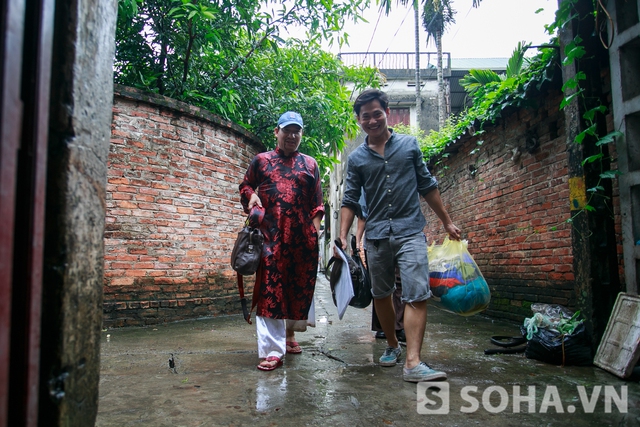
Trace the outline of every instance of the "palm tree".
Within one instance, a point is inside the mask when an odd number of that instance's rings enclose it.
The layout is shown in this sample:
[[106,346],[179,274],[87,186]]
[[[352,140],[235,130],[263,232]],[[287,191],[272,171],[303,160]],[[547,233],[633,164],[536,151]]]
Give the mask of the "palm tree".
[[468,74],[459,81],[460,85],[471,95],[485,85],[494,82],[500,82],[506,79],[518,76],[527,69],[529,63],[525,55],[526,51],[532,44],[521,41],[517,45],[508,61],[505,74],[499,74],[492,70],[480,69],[471,69]]
[[454,18],[455,12],[452,8],[449,0],[433,0],[425,2],[423,13],[423,24],[427,34],[427,45],[430,37],[434,38],[437,50],[437,70],[438,92],[438,121],[440,130],[444,126],[446,117],[445,106],[445,97],[442,58],[442,34],[450,24],[456,23]]
[[[453,17],[455,13],[451,5],[451,0],[422,0],[423,6],[423,23],[424,27],[427,32],[427,44],[430,37],[434,37],[437,49],[438,106],[438,110],[439,128],[443,127],[446,119],[445,115],[444,86],[442,62],[442,35],[448,25],[455,22]],[[388,15],[391,8],[391,0],[376,0],[380,3],[380,8],[384,8]],[[419,69],[416,73],[417,98],[419,96]],[[416,46],[416,67],[419,67],[419,48]],[[410,0],[397,0],[397,4],[407,5]],[[479,7],[481,0],[473,0],[473,7]],[[411,0],[417,11],[417,4],[418,0]],[[418,45],[418,32],[416,27],[416,45]],[[419,104],[416,108],[420,108]]]

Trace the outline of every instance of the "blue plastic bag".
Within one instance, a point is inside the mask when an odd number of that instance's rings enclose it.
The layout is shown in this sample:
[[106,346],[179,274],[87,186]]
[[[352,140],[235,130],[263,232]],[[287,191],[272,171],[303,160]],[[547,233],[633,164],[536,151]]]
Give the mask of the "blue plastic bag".
[[432,295],[432,301],[446,310],[464,316],[469,316],[479,313],[488,307],[490,300],[490,291],[487,283],[467,249],[467,240],[460,241],[450,240],[447,236],[442,245],[432,244],[428,249],[430,284]]

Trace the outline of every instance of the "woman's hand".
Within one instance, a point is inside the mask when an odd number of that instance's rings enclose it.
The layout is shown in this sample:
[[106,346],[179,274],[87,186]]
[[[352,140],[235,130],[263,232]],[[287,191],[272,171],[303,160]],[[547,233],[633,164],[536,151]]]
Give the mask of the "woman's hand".
[[262,203],[257,193],[253,193],[251,196],[251,197],[248,204],[248,209],[251,210],[254,206],[259,205],[257,206],[262,207]]

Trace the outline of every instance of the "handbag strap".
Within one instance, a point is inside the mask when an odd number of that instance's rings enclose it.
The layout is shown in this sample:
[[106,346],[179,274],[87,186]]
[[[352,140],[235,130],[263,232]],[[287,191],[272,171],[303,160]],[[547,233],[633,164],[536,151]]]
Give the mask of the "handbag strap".
[[240,298],[243,314],[244,319],[250,324],[252,324],[251,317],[251,312],[253,307],[249,310],[247,310],[247,302],[244,296],[244,287],[243,276],[239,273],[237,273],[237,281],[239,290]]
[[244,294],[244,289],[243,276],[239,273],[237,273],[237,283],[238,285],[240,298],[242,299],[245,297]]
[[262,282],[263,261],[261,261],[256,272],[256,278],[253,291],[252,300],[252,304],[249,313],[251,313],[256,306],[260,298],[260,290]]
[[325,271],[327,271],[332,264],[339,258],[333,257],[329,259],[329,261],[325,267]]
[[260,294],[259,290],[261,286],[262,269],[263,267],[261,262],[256,273],[256,280],[254,286],[252,298],[252,303],[250,309],[247,310],[246,301],[244,291],[244,285],[243,276],[239,273],[237,273],[237,280],[240,297],[241,302],[243,310],[243,316],[248,323],[252,324],[251,318],[251,314],[256,306],[260,298]]

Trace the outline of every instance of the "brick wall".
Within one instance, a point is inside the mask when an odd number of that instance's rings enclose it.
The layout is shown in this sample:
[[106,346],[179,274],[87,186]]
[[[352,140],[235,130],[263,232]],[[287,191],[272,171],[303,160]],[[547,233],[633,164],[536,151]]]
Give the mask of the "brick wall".
[[[571,216],[569,183],[563,113],[557,109],[563,96],[556,91],[538,100],[541,105],[537,110],[519,110],[507,115],[497,126],[488,126],[485,133],[465,137],[452,144],[447,150],[455,152],[432,170],[439,180],[443,200],[455,224],[460,227],[469,243],[469,249],[492,290],[492,302],[486,314],[518,321],[531,316],[530,304],[537,302],[556,303],[571,307],[575,302],[571,230],[567,221]],[[440,222],[430,209],[424,207],[424,211],[429,222],[426,230],[429,240],[441,243],[444,237],[444,231]],[[531,153],[527,151],[527,137],[530,144],[536,139],[540,147]]]
[[[239,201],[238,186],[251,159],[265,147],[253,136],[241,128],[201,109],[160,96],[143,93],[131,88],[116,86],[113,111],[112,135],[108,165],[108,181],[106,201],[104,311],[104,326],[143,325],[182,319],[236,312],[240,309],[235,274],[229,265],[229,255],[244,216]],[[250,281],[247,291],[253,289]]]

